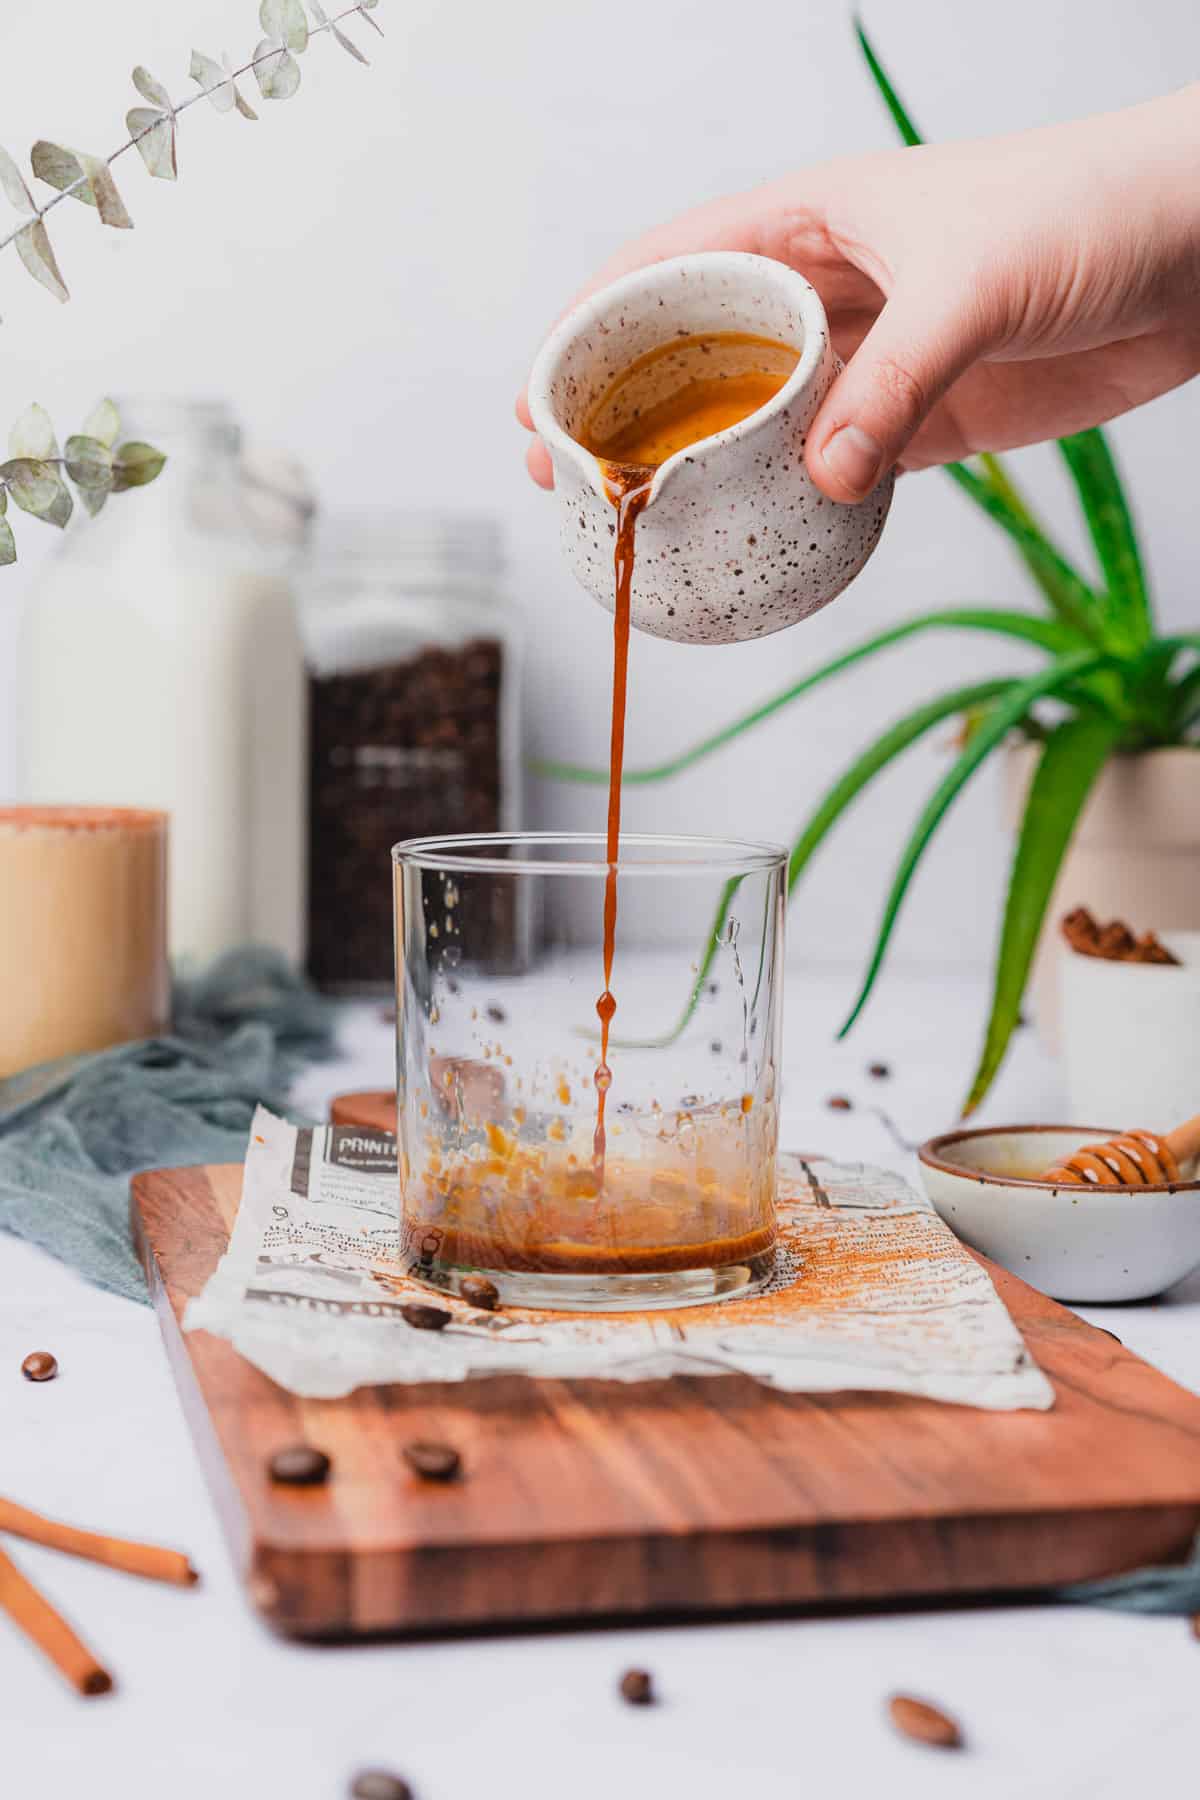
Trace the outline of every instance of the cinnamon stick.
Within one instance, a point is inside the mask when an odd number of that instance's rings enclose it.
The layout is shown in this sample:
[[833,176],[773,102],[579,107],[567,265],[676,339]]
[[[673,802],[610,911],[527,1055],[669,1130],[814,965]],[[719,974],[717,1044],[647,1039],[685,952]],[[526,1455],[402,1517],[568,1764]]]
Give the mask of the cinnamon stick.
[[4,1552],[0,1550],[0,1605],[16,1625],[47,1657],[82,1695],[95,1696],[108,1692],[113,1686],[112,1677],[51,1604],[17,1567]]
[[0,1496],[0,1530],[46,1546],[64,1551],[117,1570],[178,1585],[193,1585],[199,1577],[185,1555],[178,1551],[88,1532],[44,1517]]

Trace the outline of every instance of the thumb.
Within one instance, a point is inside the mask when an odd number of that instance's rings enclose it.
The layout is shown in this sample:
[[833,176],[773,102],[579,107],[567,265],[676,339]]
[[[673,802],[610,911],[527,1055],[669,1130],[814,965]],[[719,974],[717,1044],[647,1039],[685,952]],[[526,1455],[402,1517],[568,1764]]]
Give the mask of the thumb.
[[806,464],[813,481],[831,499],[845,503],[862,500],[894,464],[942,395],[986,348],[983,319],[966,307],[932,313],[923,296],[898,294],[889,299],[877,321],[831,389],[808,435]]

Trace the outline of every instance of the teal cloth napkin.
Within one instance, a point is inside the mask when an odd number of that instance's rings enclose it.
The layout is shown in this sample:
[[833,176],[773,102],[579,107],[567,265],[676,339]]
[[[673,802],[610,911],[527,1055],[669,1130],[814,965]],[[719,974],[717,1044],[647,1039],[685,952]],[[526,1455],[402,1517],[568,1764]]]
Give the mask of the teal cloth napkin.
[[148,1299],[145,1280],[133,1249],[128,1218],[129,1176],[151,1167],[242,1160],[253,1112],[258,1103],[285,1112],[287,1083],[305,1062],[333,1051],[335,1010],[275,951],[255,948],[230,952],[201,974],[177,978],[173,995],[173,1033],[41,1066],[0,1082],[0,1227],[42,1247],[101,1287],[144,1302]]

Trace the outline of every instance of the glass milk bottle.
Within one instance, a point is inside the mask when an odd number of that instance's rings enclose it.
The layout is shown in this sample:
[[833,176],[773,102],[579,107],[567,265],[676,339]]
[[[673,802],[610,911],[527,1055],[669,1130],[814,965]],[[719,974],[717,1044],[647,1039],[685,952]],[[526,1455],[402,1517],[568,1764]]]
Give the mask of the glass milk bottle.
[[295,958],[302,951],[304,679],[288,575],[312,509],[290,464],[257,472],[243,461],[240,428],[222,403],[156,399],[122,405],[122,436],[149,440],[167,453],[167,464],[156,484],[110,501],[96,520],[75,522],[28,599],[22,642],[20,678],[24,787],[31,802],[144,807],[170,813],[169,932],[172,955],[195,961],[249,941],[273,943]]

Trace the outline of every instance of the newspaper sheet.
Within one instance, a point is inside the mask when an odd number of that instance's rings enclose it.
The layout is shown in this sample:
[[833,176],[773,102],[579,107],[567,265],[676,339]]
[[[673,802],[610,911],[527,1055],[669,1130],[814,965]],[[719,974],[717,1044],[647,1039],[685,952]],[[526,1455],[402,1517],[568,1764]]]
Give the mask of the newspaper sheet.
[[[399,1255],[397,1163],[394,1138],[349,1127],[298,1128],[260,1109],[248,1144],[241,1206],[227,1252],[203,1293],[188,1308],[184,1328],[214,1331],[283,1387],[305,1397],[339,1397],[370,1383],[456,1382],[488,1374],[639,1380],[738,1372],[788,1391],[878,1390],[998,1409],[1050,1408],[1054,1390],[1032,1360],[987,1275],[902,1177],[867,1165],[842,1165],[794,1154],[781,1157],[777,1267],[768,1289],[754,1297],[677,1310],[613,1315],[472,1309],[453,1295],[440,1296],[404,1274]],[[401,1316],[405,1301],[434,1299],[452,1313],[450,1325],[438,1332],[414,1329]]]

